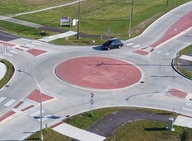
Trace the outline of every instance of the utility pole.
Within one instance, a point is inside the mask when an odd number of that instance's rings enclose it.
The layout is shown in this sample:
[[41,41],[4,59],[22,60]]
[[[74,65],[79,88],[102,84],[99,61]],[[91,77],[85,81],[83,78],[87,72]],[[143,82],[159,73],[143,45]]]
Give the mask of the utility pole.
[[80,7],[81,1],[79,0],[78,5],[78,21],[77,34],[77,39],[79,39],[80,35],[79,36],[80,28]]
[[131,37],[131,32],[130,34],[131,30],[132,18],[133,12],[134,0],[132,0],[132,2],[130,12],[130,18],[129,29],[128,33],[129,31],[128,35],[129,33],[129,37]]
[[167,7],[169,4],[169,0],[167,0]]

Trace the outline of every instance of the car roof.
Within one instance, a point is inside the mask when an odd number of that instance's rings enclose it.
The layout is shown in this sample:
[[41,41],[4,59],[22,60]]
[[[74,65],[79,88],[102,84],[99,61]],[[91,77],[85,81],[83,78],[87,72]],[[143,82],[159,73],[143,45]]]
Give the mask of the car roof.
[[117,38],[113,38],[108,41],[110,41],[121,40]]

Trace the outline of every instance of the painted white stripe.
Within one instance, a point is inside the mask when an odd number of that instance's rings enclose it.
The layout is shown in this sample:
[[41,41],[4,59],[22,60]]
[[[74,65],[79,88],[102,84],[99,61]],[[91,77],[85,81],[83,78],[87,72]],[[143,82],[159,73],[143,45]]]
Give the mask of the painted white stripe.
[[169,56],[171,53],[170,52],[166,52],[165,55],[165,56]]
[[187,111],[188,111],[192,112],[192,109],[191,108],[183,107],[182,110]]
[[157,54],[161,54],[161,52],[163,51],[159,50],[155,53]]
[[6,107],[10,106],[17,100],[12,99],[3,105]]
[[140,47],[142,45],[133,45],[135,46],[131,46],[134,48]]
[[[32,117],[34,117],[40,115],[40,110],[39,110],[35,112],[29,115]],[[45,111],[42,111],[43,114]]]
[[13,55],[9,53],[2,53],[7,56],[12,57]]
[[187,102],[186,105],[192,106],[192,102]]
[[178,58],[190,61],[192,61],[192,56],[182,55]]
[[7,97],[1,97],[0,99],[0,103],[4,101],[6,98]]
[[18,52],[13,50],[10,50],[10,52],[14,54],[18,54]]
[[126,46],[130,46],[135,44],[133,43],[130,43],[126,44]]

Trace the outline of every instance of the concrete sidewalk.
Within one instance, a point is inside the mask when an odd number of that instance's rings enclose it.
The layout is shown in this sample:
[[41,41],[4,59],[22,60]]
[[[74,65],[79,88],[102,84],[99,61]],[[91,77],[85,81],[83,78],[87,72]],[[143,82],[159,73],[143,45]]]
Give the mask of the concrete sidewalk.
[[7,70],[5,64],[4,64],[0,62],[0,81],[5,75]]
[[88,131],[84,130],[78,128],[65,123],[63,123],[53,128],[52,129],[64,135],[69,137],[74,138],[81,141],[90,141],[94,139],[96,141],[101,141],[105,140],[106,137],[101,136]]
[[179,126],[185,127],[192,128],[192,118],[191,117],[179,116],[178,116],[174,122],[173,124]]
[[65,37],[73,36],[77,34],[78,33],[73,31],[69,31],[67,32],[55,35],[49,36],[38,40],[41,41],[46,42],[50,42],[50,41],[62,38],[67,38]]

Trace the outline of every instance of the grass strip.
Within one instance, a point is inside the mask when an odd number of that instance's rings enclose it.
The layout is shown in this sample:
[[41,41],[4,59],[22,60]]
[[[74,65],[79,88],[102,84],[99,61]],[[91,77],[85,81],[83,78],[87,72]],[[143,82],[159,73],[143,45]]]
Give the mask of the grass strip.
[[0,62],[4,63],[6,66],[7,70],[5,75],[0,81],[0,88],[1,88],[7,84],[12,77],[14,73],[15,70],[13,65],[8,61],[4,59],[0,59]]

